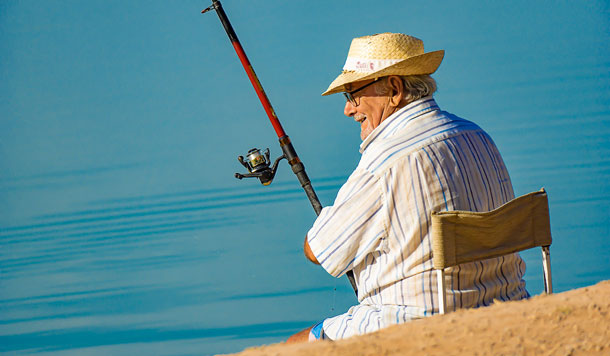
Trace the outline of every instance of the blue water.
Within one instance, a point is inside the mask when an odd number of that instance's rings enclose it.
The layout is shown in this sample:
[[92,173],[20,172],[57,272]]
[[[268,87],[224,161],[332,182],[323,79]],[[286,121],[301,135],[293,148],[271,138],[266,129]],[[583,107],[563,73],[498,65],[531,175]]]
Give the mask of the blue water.
[[[51,212],[28,217],[20,225],[3,226],[1,236],[2,250],[2,313],[0,345],[4,351],[48,352],[53,351],[83,353],[128,353],[134,350],[165,354],[199,353],[238,350],[248,345],[277,341],[289,333],[315,321],[317,316],[330,311],[335,283],[331,280],[320,281],[320,273],[302,261],[299,249],[301,236],[295,232],[292,240],[284,235],[288,231],[304,231],[313,214],[307,210],[299,186],[278,182],[270,190],[244,183],[237,187],[85,201],[73,205],[76,210]],[[317,183],[319,193],[323,196],[335,191],[344,177]],[[343,307],[353,299],[347,288],[340,283],[336,308]],[[73,190],[69,188],[53,190],[59,199]],[[302,310],[294,310],[295,304],[303,304]]]
[[[276,342],[326,317],[345,311],[356,300],[345,278],[336,280],[303,258],[301,242],[316,216],[284,161],[272,186],[234,179],[232,173],[243,170],[235,158],[253,147],[270,147],[274,157],[280,154],[276,138],[214,14],[198,15],[203,3],[90,1],[32,3],[9,1],[0,3],[0,285],[0,353],[71,355],[108,354],[203,355],[241,351],[244,347]],[[323,205],[331,204],[337,191],[358,162],[359,127],[342,116],[343,98],[318,96],[339,71],[352,36],[397,30],[423,37],[427,50],[446,49],[446,57],[435,77],[440,85],[436,98],[441,108],[478,123],[491,134],[503,155],[518,195],[545,187],[549,193],[553,239],[551,252],[554,287],[558,293],[609,279],[610,191],[610,20],[607,1],[566,4],[518,1],[507,7],[502,3],[412,4],[389,2],[400,16],[358,1],[349,4],[233,1],[223,3],[277,111],[308,170]],[[543,292],[540,250],[525,251],[527,288],[533,295]]]

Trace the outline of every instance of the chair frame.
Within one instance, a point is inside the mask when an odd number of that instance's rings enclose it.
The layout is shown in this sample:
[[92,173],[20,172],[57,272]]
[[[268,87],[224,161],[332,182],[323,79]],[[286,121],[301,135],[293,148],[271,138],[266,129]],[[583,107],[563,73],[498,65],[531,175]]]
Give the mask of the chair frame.
[[[549,294],[553,293],[550,258],[550,245],[552,241],[550,234],[550,220],[548,210],[548,201],[545,189],[527,194],[513,200],[492,211],[479,213],[475,212],[452,211],[436,213],[432,213],[433,256],[434,266],[437,272],[437,282],[439,306],[439,314],[446,314],[447,305],[446,300],[447,296],[445,276],[445,269],[463,263],[481,260],[537,247],[541,247],[545,289],[545,293]],[[477,223],[482,221],[491,226],[503,214],[511,213],[511,209],[513,214],[508,216],[516,216],[520,220],[513,223],[513,225],[530,224],[530,230],[541,230],[540,235],[537,231],[527,238],[527,245],[520,241],[512,243],[507,236],[502,239],[507,240],[507,246],[494,246],[499,252],[476,253],[464,258],[447,253],[446,248],[451,248],[456,255],[460,248],[460,240],[455,238],[455,226],[459,226],[465,220],[471,217],[476,218]],[[515,210],[527,204],[533,204],[531,214],[524,214],[520,217],[514,214]],[[535,215],[539,218],[533,224],[531,215]],[[450,228],[440,226],[449,221]]]

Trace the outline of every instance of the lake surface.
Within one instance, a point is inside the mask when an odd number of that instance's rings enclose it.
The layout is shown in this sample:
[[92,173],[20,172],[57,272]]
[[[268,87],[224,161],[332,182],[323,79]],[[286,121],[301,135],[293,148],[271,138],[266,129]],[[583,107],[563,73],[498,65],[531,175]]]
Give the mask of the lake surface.
[[[273,185],[264,187],[254,180],[237,181],[232,174],[243,170],[235,158],[253,147],[270,147],[273,157],[279,155],[278,143],[215,16],[200,17],[201,3],[52,2],[41,4],[9,1],[0,6],[0,214],[0,353],[55,355],[181,355],[237,352],[249,346],[278,342],[324,318],[344,312],[356,300],[346,278],[336,280],[305,260],[301,252],[303,237],[316,217],[285,161]],[[341,68],[351,36],[392,30],[413,33],[424,39],[428,51],[444,47],[447,56],[435,76],[440,88],[436,97],[441,108],[478,123],[489,132],[501,150],[518,196],[544,186],[549,193],[553,239],[551,253],[554,288],[557,293],[610,279],[610,184],[610,30],[607,2],[588,2],[582,5],[522,2],[505,9],[501,4],[419,5],[406,9],[403,2],[392,3],[410,14],[392,17],[380,7],[364,14],[359,10],[367,3],[317,5],[276,2],[263,12],[255,1],[228,2],[225,6],[289,135],[305,164],[323,205],[329,205],[358,161],[359,127],[342,116],[343,98],[320,98],[320,93]],[[525,251],[527,289],[534,295],[543,291],[540,251]],[[338,12],[365,20],[348,27],[337,24]],[[431,11],[439,16],[426,20],[420,15]]]

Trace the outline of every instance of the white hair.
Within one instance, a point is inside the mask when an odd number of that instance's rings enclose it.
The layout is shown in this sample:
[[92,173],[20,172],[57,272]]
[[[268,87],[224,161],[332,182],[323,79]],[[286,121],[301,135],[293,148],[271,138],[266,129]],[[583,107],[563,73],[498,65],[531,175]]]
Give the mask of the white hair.
[[[404,99],[409,103],[420,99],[423,97],[431,95],[437,90],[437,85],[435,80],[428,74],[422,75],[399,76],[403,80],[404,92]],[[387,95],[389,91],[388,80],[383,80],[381,84],[375,86],[376,93],[379,95]]]

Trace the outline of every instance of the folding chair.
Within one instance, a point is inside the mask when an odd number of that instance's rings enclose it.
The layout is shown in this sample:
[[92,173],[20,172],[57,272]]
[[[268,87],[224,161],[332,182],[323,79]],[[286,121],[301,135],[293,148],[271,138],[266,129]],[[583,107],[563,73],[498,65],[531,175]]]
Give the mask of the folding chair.
[[492,258],[536,247],[542,247],[544,280],[546,294],[552,293],[552,285],[550,265],[550,252],[549,248],[552,243],[547,195],[544,189],[515,198],[494,210],[487,212],[454,211],[438,212],[432,212],[431,217],[432,224],[431,229],[433,248],[433,263],[437,273],[439,300],[439,312],[443,315],[446,311],[446,297],[445,268],[451,267],[464,263]]

